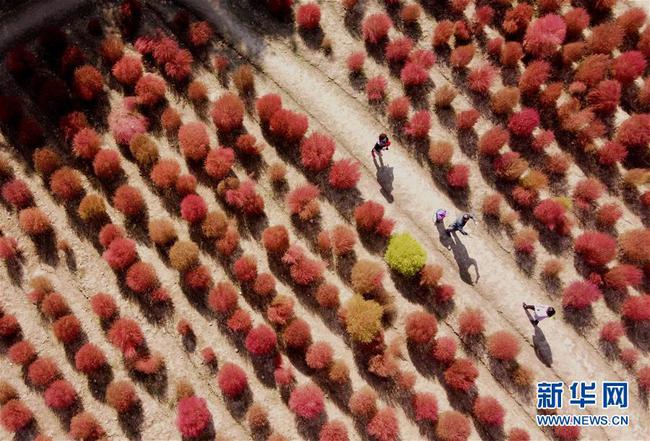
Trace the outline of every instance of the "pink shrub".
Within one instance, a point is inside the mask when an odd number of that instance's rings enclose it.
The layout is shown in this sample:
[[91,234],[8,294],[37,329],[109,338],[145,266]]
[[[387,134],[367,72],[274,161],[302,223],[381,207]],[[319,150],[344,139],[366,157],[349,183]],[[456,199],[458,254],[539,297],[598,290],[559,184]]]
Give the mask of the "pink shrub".
[[179,431],[183,437],[195,437],[201,435],[210,423],[212,417],[207,407],[205,399],[194,396],[190,396],[181,399],[178,403],[177,412],[176,424]]
[[361,177],[360,166],[359,162],[347,158],[336,161],[333,163],[329,173],[328,181],[333,188],[340,190],[353,189]]
[[431,127],[431,116],[428,110],[419,110],[413,115],[405,127],[405,133],[410,136],[416,138],[424,138],[428,136],[428,133]]
[[386,38],[389,30],[392,26],[392,22],[389,16],[383,13],[378,13],[367,16],[362,23],[362,31],[364,40],[371,44],[377,44]]
[[425,84],[429,80],[429,75],[425,67],[419,63],[413,62],[409,62],[400,70],[400,79],[402,83],[405,88],[411,88],[421,86]]
[[474,382],[478,375],[478,371],[474,364],[470,359],[460,358],[454,361],[449,368],[445,369],[444,375],[445,383],[454,389],[465,392],[469,391],[474,386]]
[[110,244],[102,256],[113,270],[124,270],[134,262],[136,258],[135,242],[129,239],[118,237],[110,242]]
[[264,212],[264,199],[255,191],[255,183],[251,180],[247,180],[236,189],[226,191],[226,202],[230,205],[235,207],[244,214],[251,216],[259,215]]
[[650,294],[643,294],[645,295],[632,296],[626,299],[622,307],[622,314],[624,318],[636,322],[650,320]]
[[423,68],[428,70],[428,69],[432,68],[435,63],[436,59],[436,55],[431,50],[421,49],[417,49],[410,52],[408,59],[410,63],[411,62],[421,66]]
[[218,282],[215,286],[209,293],[207,301],[208,307],[213,311],[220,314],[224,314],[233,311],[237,305],[238,294],[233,285],[228,282]]
[[116,314],[117,310],[117,306],[114,300],[110,295],[103,293],[96,293],[91,299],[91,307],[94,313],[101,319],[106,320],[112,318]]
[[106,365],[107,362],[106,357],[101,349],[92,343],[86,343],[79,349],[75,355],[75,368],[87,375],[89,375]]
[[213,30],[209,23],[205,21],[198,21],[190,24],[188,31],[188,37],[193,47],[199,47],[207,45],[213,35]]
[[595,231],[586,231],[575,240],[574,245],[575,251],[583,257],[588,264],[598,266],[604,265],[616,257],[617,241],[608,234]]
[[291,214],[297,215],[306,220],[311,218],[311,211],[313,211],[313,204],[317,203],[317,199],[320,195],[320,191],[314,184],[304,184],[304,185],[297,187],[288,194],[286,200],[287,205]]
[[314,132],[308,137],[303,139],[300,146],[301,162],[306,169],[313,171],[320,171],[324,169],[329,165],[335,150],[335,142],[331,137],[319,132]]
[[529,108],[523,108],[522,110],[512,115],[509,120],[508,127],[512,133],[518,136],[525,137],[530,136],[535,128],[539,125],[540,122],[539,115],[535,109]]
[[214,102],[211,113],[214,124],[220,132],[229,133],[241,127],[243,122],[244,105],[240,98],[231,93],[226,93]]
[[242,395],[242,394],[248,386],[247,378],[245,372],[238,366],[233,363],[226,362],[220,368],[217,377],[217,381],[220,389],[225,396],[231,399],[235,399]]
[[163,100],[166,92],[166,85],[165,80],[156,75],[147,73],[138,79],[135,87],[135,91],[137,98],[139,104],[147,106],[154,106]]
[[25,340],[21,340],[10,347],[8,351],[8,355],[9,359],[12,363],[20,365],[25,366],[29,363],[36,358],[36,352],[33,346],[29,341]]
[[616,140],[628,148],[633,148],[647,146],[650,141],[650,114],[634,114],[622,123],[618,128]]
[[73,386],[67,380],[56,380],[48,387],[44,394],[45,403],[51,408],[57,410],[62,410],[70,408],[74,404],[77,399],[77,394]]
[[28,186],[22,179],[14,178],[3,184],[0,191],[2,199],[17,209],[24,208],[32,204],[33,196]]
[[302,418],[307,419],[313,419],[324,411],[323,392],[319,387],[312,383],[304,385],[298,386],[293,390],[289,399],[289,406],[292,411]]
[[348,441],[349,439],[347,429],[345,425],[341,422],[337,420],[331,420],[323,424],[319,433],[319,441]]
[[18,432],[20,431],[31,423],[33,419],[33,414],[29,408],[18,399],[11,399],[0,408],[0,422],[5,429],[10,432]]
[[621,86],[619,82],[614,80],[605,80],[598,83],[597,86],[590,91],[587,96],[587,101],[592,109],[595,111],[605,113],[611,113],[615,111],[619,103],[621,95]]
[[647,63],[644,55],[638,51],[627,51],[622,53],[612,61],[610,68],[611,72],[613,78],[624,84],[632,82],[636,78],[642,75],[645,70]]
[[480,153],[487,155],[496,155],[499,151],[509,140],[509,132],[499,126],[495,126],[484,133],[479,140],[478,146]]
[[409,314],[406,318],[406,326],[405,328],[408,339],[415,343],[421,344],[428,343],[436,334],[438,327],[436,318],[432,314],[422,311],[417,311]]
[[263,124],[268,124],[271,118],[276,112],[282,108],[282,101],[280,96],[276,94],[266,94],[257,99],[256,103],[256,107],[257,113],[260,119]]
[[628,153],[626,147],[618,142],[614,141],[608,141],[597,151],[598,161],[601,165],[609,166],[622,161],[626,158]]
[[125,55],[113,65],[111,72],[118,82],[124,85],[131,86],[135,85],[142,75],[143,71],[142,64],[139,58],[133,56]]
[[194,194],[186,195],[181,202],[181,215],[183,219],[192,224],[203,221],[207,214],[207,204],[201,196]]
[[18,250],[17,241],[13,238],[4,236],[0,238],[0,260],[8,261],[13,259],[18,255]]
[[113,196],[113,206],[127,217],[134,217],[142,214],[145,208],[145,203],[140,191],[136,187],[125,184],[119,187],[118,187]]
[[[204,159],[208,153],[209,147],[209,137],[205,125],[200,122],[196,121],[186,123],[181,126],[178,133],[179,146],[184,156],[193,161],[199,161]],[[208,160],[206,160],[206,171],[208,171]],[[215,149],[214,151],[219,151]]]
[[597,178],[586,178],[577,182],[574,189],[573,196],[577,206],[580,208],[585,209],[590,208],[591,204],[601,197],[604,190],[603,184]]
[[323,342],[316,342],[309,346],[305,358],[306,363],[311,369],[315,369],[317,370],[326,368],[332,363],[333,351],[330,344]]
[[480,422],[489,426],[502,426],[505,415],[505,410],[498,400],[490,396],[480,396],[474,401],[473,408],[473,413]]
[[348,69],[351,73],[359,73],[363,70],[363,66],[365,62],[366,56],[365,52],[361,51],[359,52],[354,52],[349,55],[346,60],[346,64]]
[[601,329],[600,334],[600,339],[604,341],[612,343],[616,343],[625,333],[623,325],[620,321],[613,321],[605,323]]
[[255,278],[257,274],[257,265],[254,257],[250,255],[244,255],[235,262],[233,266],[233,271],[238,281],[243,282],[252,282]]
[[245,344],[248,351],[253,355],[260,356],[264,356],[268,355],[276,349],[277,338],[275,333],[269,326],[261,324],[250,330],[246,337]]
[[488,352],[491,357],[498,360],[507,361],[514,360],[520,351],[520,347],[518,339],[512,334],[506,331],[498,331],[488,337],[487,346]]
[[126,277],[126,284],[134,292],[142,294],[153,290],[158,284],[158,278],[154,268],[151,264],[140,261],[135,263],[128,269]]
[[475,52],[475,47],[472,43],[464,46],[458,46],[451,51],[450,59],[450,63],[453,67],[458,68],[464,68],[470,63],[474,56]]
[[367,433],[379,441],[394,441],[398,439],[399,435],[399,424],[394,409],[387,407],[386,408],[379,410],[369,422],[366,428]]
[[100,149],[94,157],[93,164],[93,170],[97,178],[109,180],[115,178],[121,171],[121,157],[116,150],[108,149]]
[[269,122],[269,129],[272,135],[278,138],[285,143],[297,143],[302,139],[308,128],[308,120],[305,115],[285,109],[280,109],[274,112]]
[[[207,174],[216,180],[221,180],[228,176],[235,162],[235,156],[234,151],[230,148],[222,148],[224,147],[210,150],[205,159],[204,167]],[[207,145],[206,150],[207,152]]]
[[564,206],[558,201],[550,199],[547,199],[540,202],[535,208],[533,213],[536,219],[542,223],[551,231],[556,231],[560,234],[566,234],[568,228]]
[[546,57],[551,56],[564,41],[566,34],[566,25],[564,21],[560,16],[553,14],[548,14],[531,22],[528,27],[524,39],[524,47],[527,52],[537,57]]
[[97,98],[103,91],[104,82],[101,74],[95,67],[88,65],[84,65],[74,70],[74,87],[75,91],[80,98],[85,101],[91,101]]
[[550,64],[546,61],[532,61],[526,68],[520,77],[518,86],[520,91],[523,95],[531,95],[537,92],[541,86],[547,79],[551,70]]
[[[520,43],[516,41],[512,41],[504,43],[500,40],[497,41],[503,45],[499,46],[500,52],[500,60],[503,65],[513,67],[517,65],[523,56],[523,49]],[[496,46],[493,50],[493,52],[497,52]],[[496,45],[496,41],[494,44]]]
[[303,319],[298,318],[291,321],[288,326],[284,330],[282,336],[285,345],[288,349],[299,350],[303,350],[311,343],[311,332],[309,324]]
[[480,94],[486,94],[489,90],[495,78],[496,72],[493,66],[489,64],[485,64],[469,72],[467,79],[469,89]]
[[443,336],[436,339],[432,355],[437,362],[445,364],[449,364],[454,361],[457,347],[455,339],[447,336]]
[[643,280],[643,271],[634,265],[626,264],[619,264],[605,273],[604,280],[607,285],[612,288],[621,290],[629,286],[639,286]]
[[413,40],[407,37],[400,37],[391,41],[386,45],[385,54],[388,63],[395,63],[395,64],[404,62],[408,57],[410,53],[413,48]]
[[553,426],[553,432],[554,436],[559,440],[564,441],[577,441],[580,437],[580,433],[581,431],[579,426]]
[[120,349],[126,358],[133,358],[136,354],[136,350],[145,340],[139,325],[134,320],[126,318],[118,318],[112,325],[108,332],[108,338],[111,343],[119,349]]
[[148,119],[139,113],[134,108],[136,97],[129,97],[124,99],[122,105],[112,110],[108,117],[109,127],[113,136],[118,144],[123,145],[128,145],[133,137],[138,134],[148,131],[149,123]]
[[578,309],[583,309],[591,306],[591,304],[603,295],[597,286],[587,281],[575,281],[565,288],[562,294],[562,303],[564,307]]
[[446,176],[447,182],[452,188],[465,188],[468,186],[469,174],[469,167],[464,164],[456,164],[450,168]]
[[369,79],[366,84],[366,93],[369,101],[380,101],[384,99],[385,95],[385,91],[387,84],[387,80],[383,76],[379,75]]
[[416,420],[419,421],[426,421],[434,423],[438,420],[438,405],[435,397],[432,393],[426,392],[418,392],[413,395],[412,401]]

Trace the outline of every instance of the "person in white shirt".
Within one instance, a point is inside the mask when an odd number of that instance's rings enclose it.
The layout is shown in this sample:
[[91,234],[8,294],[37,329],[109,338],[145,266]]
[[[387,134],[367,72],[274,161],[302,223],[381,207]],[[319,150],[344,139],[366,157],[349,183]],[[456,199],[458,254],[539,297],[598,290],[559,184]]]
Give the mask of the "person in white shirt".
[[527,313],[531,322],[535,326],[537,326],[539,322],[549,317],[551,317],[555,314],[555,310],[552,306],[544,305],[539,305],[531,304],[529,305],[524,302],[522,307],[526,310],[530,310],[534,312],[532,317]]

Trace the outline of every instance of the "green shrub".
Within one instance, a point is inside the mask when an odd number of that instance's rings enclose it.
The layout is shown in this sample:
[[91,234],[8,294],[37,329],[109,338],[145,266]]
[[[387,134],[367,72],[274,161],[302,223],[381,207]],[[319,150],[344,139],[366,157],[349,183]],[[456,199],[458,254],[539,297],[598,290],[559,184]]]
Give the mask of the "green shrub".
[[375,301],[371,300],[366,300],[360,295],[356,294],[345,304],[345,317],[346,329],[354,341],[365,343],[371,342],[381,329],[381,321],[383,313],[383,307]]
[[411,277],[418,273],[425,264],[427,257],[426,252],[422,246],[408,233],[392,234],[384,257],[390,268],[407,277]]

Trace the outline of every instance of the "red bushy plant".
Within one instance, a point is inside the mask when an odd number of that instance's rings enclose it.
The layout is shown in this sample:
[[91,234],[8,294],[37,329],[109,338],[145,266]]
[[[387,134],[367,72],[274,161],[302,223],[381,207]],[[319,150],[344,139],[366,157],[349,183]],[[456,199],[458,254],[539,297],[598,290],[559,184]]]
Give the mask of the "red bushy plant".
[[237,189],[228,190],[226,193],[226,201],[229,205],[233,206],[246,215],[255,216],[264,212],[264,199],[255,191],[255,183],[251,180],[247,180],[240,185]]
[[311,383],[296,387],[292,392],[289,399],[289,408],[300,417],[306,419],[313,419],[322,413],[324,409],[324,398],[322,390],[315,384]]
[[143,211],[145,207],[145,203],[140,191],[136,187],[125,184],[119,187],[118,187],[113,196],[113,204],[117,210],[118,210],[128,217],[134,217],[140,215]]
[[136,391],[132,383],[127,380],[117,380],[119,381],[114,381],[109,384],[106,391],[106,402],[120,414],[128,412],[137,402],[139,399]]
[[621,95],[621,86],[619,81],[611,80],[605,80],[598,83],[587,95],[587,101],[592,109],[597,112],[610,113],[615,111],[619,103]]
[[456,127],[460,130],[468,130],[472,128],[476,123],[481,114],[475,109],[470,109],[463,111],[459,112],[456,116]]
[[89,375],[106,365],[107,362],[106,357],[101,349],[92,343],[86,343],[80,348],[75,355],[75,365],[76,369],[87,375]]
[[366,385],[352,394],[348,403],[348,407],[352,415],[359,418],[368,418],[376,413],[376,406],[377,396],[376,392]]
[[151,264],[140,261],[135,263],[127,270],[126,281],[127,286],[133,291],[141,294],[153,290],[158,284],[158,278],[154,268]]
[[601,182],[595,178],[586,178],[577,182],[574,189],[573,196],[577,206],[586,209],[590,207],[592,203],[598,199],[602,195],[604,188]]
[[[508,41],[510,42],[503,43],[500,47],[500,59],[501,63],[505,66],[513,67],[517,65],[523,56],[523,50],[522,46],[519,42],[515,41]],[[496,40],[500,43],[503,42],[500,40]],[[497,42],[492,43],[496,46]],[[496,53],[496,47],[493,49]]]
[[317,370],[326,368],[331,364],[333,355],[333,350],[330,344],[326,342],[316,342],[310,345],[305,356],[305,362],[311,369],[315,369]]
[[289,236],[286,227],[282,225],[269,226],[263,231],[262,238],[262,243],[264,247],[268,252],[278,254],[284,253],[289,248]]
[[347,429],[345,425],[341,421],[337,420],[331,420],[322,425],[319,434],[319,441],[348,441],[349,439]]
[[451,51],[450,59],[450,63],[453,67],[458,68],[464,68],[470,63],[474,56],[475,52],[475,48],[474,44],[469,44],[462,46],[458,46]]
[[277,338],[275,333],[268,325],[260,324],[250,330],[246,337],[245,344],[247,349],[252,355],[261,356],[265,356],[271,354],[276,348]]
[[244,105],[240,98],[231,93],[226,93],[216,100],[212,109],[212,118],[215,125],[220,132],[227,133],[239,128],[242,126],[244,110]]
[[632,82],[636,78],[642,75],[647,64],[645,57],[640,51],[627,51],[622,53],[612,61],[610,68],[612,77],[622,83],[626,84]]
[[74,404],[77,399],[77,394],[73,386],[66,380],[56,380],[50,384],[44,394],[44,398],[47,405],[49,407],[56,410],[62,410],[70,408]]
[[451,410],[440,413],[438,421],[435,433],[438,439],[442,441],[465,441],[469,438],[470,432],[470,423],[464,415],[454,410]]
[[314,132],[302,141],[300,146],[301,164],[307,169],[313,171],[320,171],[324,169],[329,165],[335,150],[335,143],[333,138],[320,132]]
[[104,82],[101,74],[95,67],[88,65],[84,65],[74,70],[74,89],[80,99],[87,101],[91,101],[97,98],[103,91]]
[[33,419],[33,414],[29,408],[18,399],[11,399],[0,408],[0,422],[5,429],[10,432],[19,432],[30,424]]
[[121,156],[116,150],[110,149],[100,149],[94,157],[93,162],[93,170],[97,178],[109,180],[115,178],[121,171]]
[[116,314],[117,310],[117,306],[112,296],[108,294],[102,293],[96,293],[91,299],[91,307],[94,313],[101,319],[106,320],[112,318]]
[[626,147],[618,142],[614,141],[607,141],[597,152],[598,160],[599,164],[609,166],[622,161],[626,158],[628,153]]
[[235,156],[234,151],[230,148],[218,148],[210,150],[205,159],[204,167],[207,174],[216,180],[220,180],[228,176],[235,162]]
[[179,146],[184,156],[193,161],[199,161],[207,156],[209,148],[209,137],[205,125],[198,121],[183,123],[178,132]]
[[492,65],[488,64],[483,65],[471,70],[467,78],[469,89],[480,94],[486,94],[489,90],[494,80],[496,73],[496,71]]
[[208,307],[213,311],[217,313],[224,314],[233,311],[237,305],[237,300],[238,296],[237,292],[232,284],[228,282],[218,282],[210,292],[207,299]]
[[445,45],[447,45],[450,38],[453,34],[454,30],[454,23],[449,20],[440,20],[437,24],[434,30],[432,38],[432,45],[435,47],[439,47]]
[[29,341],[25,340],[21,340],[10,347],[8,353],[9,360],[13,363],[19,365],[24,366],[31,362],[36,356],[36,352],[33,346]]
[[399,435],[399,423],[393,408],[387,407],[378,411],[371,419],[366,427],[367,433],[379,441],[394,441],[398,439]]
[[478,145],[480,153],[487,155],[496,155],[499,151],[509,140],[509,135],[508,131],[499,126],[495,126],[488,130],[480,137]]
[[194,396],[190,396],[181,399],[178,403],[177,412],[176,424],[179,431],[183,437],[195,437],[201,435],[210,423],[212,417],[206,403],[205,399]]
[[339,306],[339,289],[335,285],[328,283],[322,283],[318,288],[315,295],[316,300],[319,306],[326,308],[334,308]]
[[455,358],[457,346],[454,338],[448,336],[444,336],[436,339],[433,348],[432,356],[437,362],[445,364],[449,364],[453,362]]
[[81,193],[83,189],[79,175],[77,171],[69,167],[61,167],[50,176],[50,189],[56,196],[65,201],[69,201],[78,197]]
[[293,320],[284,330],[282,335],[285,346],[290,349],[301,350],[305,349],[311,341],[311,332],[309,324],[304,320],[299,318]]
[[28,186],[22,179],[15,178],[8,181],[2,185],[0,192],[3,200],[17,209],[24,208],[32,204],[33,196]]
[[412,400],[416,421],[427,421],[434,424],[438,418],[438,404],[434,394],[427,392],[419,392],[414,394]]
[[40,357],[33,362],[28,366],[27,374],[30,384],[36,387],[42,388],[47,386],[60,376],[60,371],[54,359],[47,357]]
[[135,87],[135,91],[137,98],[139,104],[146,106],[154,106],[163,100],[166,92],[166,85],[165,80],[156,75],[147,73],[138,79]]
[[309,220],[319,213],[317,197],[320,195],[320,190],[315,185],[309,184],[305,184],[297,187],[288,194],[286,200],[287,205],[291,214],[298,215],[303,220]]
[[405,133],[410,136],[416,138],[424,138],[428,136],[428,133],[431,127],[431,116],[428,110],[420,110],[415,112],[409,121],[405,126]]
[[474,386],[474,382],[478,375],[478,371],[475,365],[471,360],[463,358],[457,358],[444,373],[445,383],[454,389],[465,392],[469,391]]
[[404,96],[393,99],[389,104],[387,108],[387,113],[389,117],[393,120],[398,121],[402,121],[407,118],[410,105],[410,101],[408,97]]
[[592,283],[587,281],[575,281],[568,285],[564,290],[562,294],[562,303],[565,308],[582,309],[589,307],[591,304],[602,296],[600,289]]
[[451,167],[447,173],[446,178],[448,184],[453,188],[465,188],[468,186],[469,174],[469,169],[468,165],[464,164],[456,164]]
[[27,234],[31,236],[36,236],[44,234],[52,230],[52,226],[47,216],[41,209],[34,207],[26,208],[19,212],[19,221],[21,229]]
[[354,188],[361,177],[359,162],[348,158],[333,162],[329,174],[328,181],[333,188],[340,190],[345,190]]
[[279,109],[273,113],[269,122],[269,129],[272,135],[278,138],[285,143],[297,143],[302,139],[308,128],[308,120],[305,115],[285,109]]
[[390,63],[395,63],[395,64],[404,62],[408,57],[410,53],[413,48],[413,40],[408,37],[400,37],[390,41],[386,46],[385,53],[386,60]]
[[538,126],[540,121],[538,112],[534,109],[530,108],[523,108],[522,110],[512,115],[508,122],[508,127],[513,134],[517,136],[526,137],[531,135],[534,129]]
[[487,346],[488,352],[491,357],[498,360],[507,361],[514,360],[520,351],[520,345],[518,340],[514,335],[507,331],[498,331],[488,337]]
[[650,294],[643,294],[645,295],[632,296],[626,299],[622,307],[622,313],[623,317],[634,322],[646,321],[650,320]]
[[238,281],[246,283],[254,280],[257,274],[257,265],[256,261],[254,257],[250,255],[245,255],[236,260],[233,266],[233,271]]
[[213,35],[213,31],[211,25],[206,21],[197,21],[190,24],[188,31],[188,37],[191,44],[195,47],[201,47],[207,45]]
[[59,341],[65,344],[69,344],[75,341],[79,338],[82,331],[80,321],[72,314],[68,314],[56,320],[52,325],[53,332]]
[[605,22],[591,28],[591,34],[587,40],[588,47],[592,53],[609,54],[615,49],[619,47],[623,41],[624,37],[623,29],[613,21]]
[[639,286],[643,280],[643,273],[641,269],[633,265],[627,264],[619,264],[614,267],[605,273],[604,278],[604,283],[611,288],[621,290],[628,286]]
[[537,60],[530,63],[529,64],[521,75],[519,81],[518,85],[520,92],[524,95],[531,95],[537,92],[541,86],[547,79],[551,70],[550,64],[546,61]]
[[604,204],[597,209],[595,215],[596,221],[599,226],[607,228],[613,227],[620,218],[622,217],[623,213],[621,209],[618,205],[614,203]]
[[108,338],[111,343],[112,344],[122,351],[125,357],[132,358],[136,355],[136,350],[145,340],[139,325],[134,320],[126,318],[118,318],[112,325],[108,332]]
[[392,22],[389,16],[383,13],[378,13],[367,16],[362,23],[362,32],[364,40],[368,43],[373,44],[377,44],[386,38],[389,30],[392,26]]
[[574,243],[574,250],[583,257],[588,264],[599,266],[603,265],[615,258],[617,246],[615,239],[608,234],[595,231],[586,231],[577,238]]
[[17,242],[14,238],[4,236],[0,238],[0,260],[8,261],[12,260],[17,256],[19,252]]
[[474,402],[473,407],[473,412],[477,419],[482,423],[489,426],[502,426],[505,415],[505,410],[495,397],[487,396],[478,396]]
[[524,39],[524,46],[527,52],[536,57],[542,58],[551,56],[564,41],[566,34],[566,25],[564,21],[560,16],[553,14],[548,14],[531,22],[527,29]]
[[435,316],[429,313],[422,311],[417,311],[409,314],[406,318],[406,323],[405,327],[407,338],[415,343],[422,344],[430,342],[437,332],[438,326]]
[[458,323],[460,326],[460,334],[465,337],[470,337],[482,334],[485,329],[485,317],[479,308],[466,308],[458,317]]
[[566,234],[568,226],[564,206],[558,201],[550,199],[547,199],[540,202],[535,208],[533,212],[535,218],[546,226],[551,231],[556,231],[560,234]]
[[616,140],[628,148],[637,148],[647,146],[650,141],[650,114],[634,114],[622,123],[618,128],[616,136]]
[[183,219],[192,224],[202,221],[207,216],[207,205],[205,201],[201,196],[194,194],[186,195],[181,202],[181,215]]
[[385,95],[385,91],[387,84],[387,80],[383,76],[379,75],[369,79],[366,84],[365,90],[369,101],[382,101]]
[[625,330],[622,323],[619,321],[611,321],[604,324],[600,332],[600,339],[604,341],[612,343],[616,343],[619,339],[621,337],[625,334]]
[[125,55],[113,65],[111,72],[118,82],[124,85],[131,86],[135,85],[142,75],[143,71],[142,64],[139,58],[135,57],[136,56]]
[[217,375],[217,381],[220,389],[225,396],[231,399],[235,399],[240,396],[241,396],[248,386],[247,378],[245,372],[238,366],[233,363],[226,362],[221,366]]
[[280,96],[276,94],[266,94],[257,99],[256,103],[256,107],[257,113],[260,119],[263,124],[268,124],[273,114],[282,108],[282,101]]
[[576,441],[580,438],[580,434],[581,430],[579,426],[553,426],[553,433],[556,438],[561,441]]

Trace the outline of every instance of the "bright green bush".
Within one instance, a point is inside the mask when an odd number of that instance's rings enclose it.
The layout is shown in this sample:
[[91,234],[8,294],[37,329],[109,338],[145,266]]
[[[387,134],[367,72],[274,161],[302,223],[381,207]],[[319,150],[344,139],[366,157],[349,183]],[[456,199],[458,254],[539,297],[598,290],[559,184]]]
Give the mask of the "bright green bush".
[[422,246],[408,233],[392,234],[384,257],[390,268],[407,277],[411,277],[418,273],[425,264],[427,257],[426,252]]

